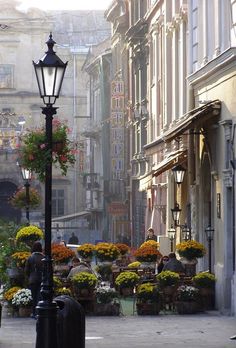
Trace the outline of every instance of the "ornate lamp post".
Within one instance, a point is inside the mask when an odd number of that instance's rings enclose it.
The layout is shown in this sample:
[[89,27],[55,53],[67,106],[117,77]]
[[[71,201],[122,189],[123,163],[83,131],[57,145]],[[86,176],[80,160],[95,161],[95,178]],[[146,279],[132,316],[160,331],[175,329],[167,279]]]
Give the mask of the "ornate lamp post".
[[52,213],[51,209],[52,197],[52,123],[53,117],[56,113],[56,109],[53,105],[59,96],[64,76],[67,63],[63,63],[61,59],[56,55],[53,49],[55,42],[52,38],[52,34],[50,34],[49,39],[46,43],[48,47],[48,50],[42,58],[37,63],[33,62],[38,85],[41,99],[42,98],[45,105],[42,109],[42,113],[46,116],[46,139],[47,149],[50,154],[50,159],[45,162],[45,253],[43,273],[43,278],[41,290],[42,300],[38,303],[37,310],[37,327],[36,348],[58,348],[57,333],[57,307],[56,302],[53,301],[53,274],[51,252],[51,219]]
[[32,177],[32,175],[31,171],[21,166],[20,166],[22,177],[24,181],[24,183],[26,194],[26,215],[27,223],[29,226],[30,222],[29,215],[30,195],[29,193],[30,187],[30,181]]
[[178,165],[176,166],[172,169],[172,173],[173,171],[175,181],[178,185],[182,183],[184,178],[184,173],[185,175],[186,170],[182,165]]
[[175,226],[178,226],[179,222],[179,221],[181,210],[179,207],[179,204],[177,203],[175,203],[175,207],[171,209],[172,215],[173,221],[174,219]]
[[19,161],[17,161],[17,167],[18,165],[21,171],[21,174],[24,181],[24,185],[26,194],[25,206],[27,223],[29,226],[30,222],[29,215],[30,197],[30,191],[29,193],[30,187],[30,182],[32,177],[32,173],[29,169],[22,167]]
[[213,239],[214,232],[214,228],[213,228],[209,225],[210,226],[206,227],[205,231],[208,243],[208,257],[209,271],[211,274],[211,243]]
[[173,226],[172,224],[170,229],[168,229],[167,233],[168,231],[168,236],[170,240],[171,244],[171,252],[173,252],[173,243],[175,238],[176,232],[175,228]]

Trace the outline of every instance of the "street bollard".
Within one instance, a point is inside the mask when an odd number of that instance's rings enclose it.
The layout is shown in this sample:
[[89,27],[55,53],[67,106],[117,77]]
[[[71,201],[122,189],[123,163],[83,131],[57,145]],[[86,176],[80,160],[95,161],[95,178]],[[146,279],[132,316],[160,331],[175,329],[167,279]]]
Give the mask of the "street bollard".
[[85,348],[85,316],[83,307],[75,300],[69,296],[65,295],[61,295],[54,298],[59,308],[58,312],[57,327],[58,340],[59,344],[58,348]]

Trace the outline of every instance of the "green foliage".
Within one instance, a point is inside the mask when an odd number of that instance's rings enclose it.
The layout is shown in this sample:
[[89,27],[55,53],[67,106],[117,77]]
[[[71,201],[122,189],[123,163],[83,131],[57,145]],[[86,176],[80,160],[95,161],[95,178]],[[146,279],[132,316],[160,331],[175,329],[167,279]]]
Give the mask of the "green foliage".
[[215,284],[216,280],[216,278],[213,274],[206,272],[201,272],[203,273],[199,273],[195,276],[192,279],[194,286],[196,286],[198,288],[213,288]]
[[127,271],[123,272],[121,272],[117,277],[115,281],[115,285],[121,288],[132,287],[133,287],[139,282],[140,278],[135,272]]
[[142,302],[158,302],[159,300],[159,292],[157,286],[151,283],[146,283],[139,285],[137,288],[137,298]]
[[42,230],[36,226],[32,225],[28,226],[26,226],[22,228],[17,232],[16,237],[16,241],[19,241],[27,243],[27,242],[31,241],[31,242],[43,239],[43,235],[44,237]]
[[93,288],[96,286],[97,282],[97,277],[93,274],[86,272],[80,272],[82,273],[75,274],[71,279],[73,285],[79,289],[89,288]]
[[170,286],[178,284],[180,277],[178,273],[170,271],[163,271],[156,276],[157,281],[161,288],[168,286]]

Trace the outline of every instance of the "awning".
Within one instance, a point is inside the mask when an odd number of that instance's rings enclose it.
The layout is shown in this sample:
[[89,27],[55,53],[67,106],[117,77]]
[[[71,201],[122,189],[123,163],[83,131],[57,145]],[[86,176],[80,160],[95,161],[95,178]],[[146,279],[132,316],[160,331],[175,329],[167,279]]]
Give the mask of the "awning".
[[140,176],[139,183],[139,191],[144,191],[148,189],[149,187],[150,189],[152,185],[153,171],[150,172],[145,175],[141,177]]
[[78,212],[73,214],[67,215],[62,216],[53,218],[52,221],[53,222],[67,221],[86,216],[91,215],[91,213],[87,211],[81,211],[83,212]]
[[163,134],[162,139],[165,141],[170,141],[175,138],[179,136],[189,129],[202,126],[209,120],[219,115],[221,110],[221,103],[218,99],[213,101],[209,102],[198,108],[192,110],[185,115],[181,117],[180,121],[174,126]]
[[177,150],[179,151],[172,152],[162,161],[156,166],[154,167],[153,172],[153,176],[159,176],[159,175],[175,166],[175,165],[183,163],[187,158],[187,150]]

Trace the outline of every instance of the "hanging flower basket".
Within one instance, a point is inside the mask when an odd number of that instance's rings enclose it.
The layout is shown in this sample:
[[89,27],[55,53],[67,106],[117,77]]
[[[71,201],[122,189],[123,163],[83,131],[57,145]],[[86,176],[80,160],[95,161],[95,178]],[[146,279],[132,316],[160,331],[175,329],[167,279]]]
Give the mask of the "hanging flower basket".
[[53,143],[52,148],[52,155],[47,147],[46,138],[45,127],[30,130],[23,136],[22,140],[22,144],[19,148],[19,155],[22,166],[34,172],[38,175],[39,180],[44,181],[45,177],[45,172],[46,164],[52,160],[52,164],[56,167],[60,168],[62,176],[67,174],[68,166],[74,164],[76,160],[75,154],[77,153],[77,147],[75,143],[70,140],[68,136],[69,132],[68,126],[57,119],[53,119],[53,130],[52,139]]
[[[21,209],[26,207],[26,191],[25,187],[20,187],[22,188],[18,189],[10,199],[10,203],[16,208],[20,208]],[[41,198],[37,190],[33,188],[30,187],[29,190],[29,205],[30,209],[36,209],[41,203]]]

